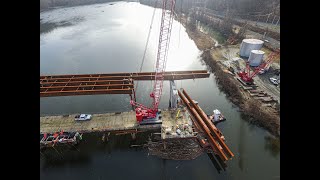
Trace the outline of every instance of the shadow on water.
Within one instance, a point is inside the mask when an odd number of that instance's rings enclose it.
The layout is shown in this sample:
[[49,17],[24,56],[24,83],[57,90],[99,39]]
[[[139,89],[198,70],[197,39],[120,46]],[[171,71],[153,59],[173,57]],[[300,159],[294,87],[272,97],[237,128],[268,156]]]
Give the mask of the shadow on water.
[[240,121],[239,135],[239,139],[238,143],[239,141],[238,147],[239,151],[239,155],[238,159],[239,157],[238,165],[241,171],[245,170],[244,169],[244,162],[243,162],[245,158],[244,156],[245,148],[245,143],[244,145],[245,137],[244,138],[245,134],[244,123],[243,121]]

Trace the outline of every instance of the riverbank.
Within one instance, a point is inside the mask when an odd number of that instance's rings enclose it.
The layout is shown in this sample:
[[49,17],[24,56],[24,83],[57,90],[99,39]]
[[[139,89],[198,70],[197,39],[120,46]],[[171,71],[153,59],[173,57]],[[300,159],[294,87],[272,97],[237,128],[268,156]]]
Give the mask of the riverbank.
[[198,48],[203,51],[202,58],[210,68],[210,69],[214,74],[220,89],[225,92],[229,100],[238,106],[239,106],[240,110],[247,121],[262,127],[269,131],[272,134],[280,138],[280,110],[272,107],[268,107],[264,106],[262,102],[253,98],[243,89],[239,88],[239,82],[232,76],[224,71],[223,64],[217,60],[223,58],[222,54],[218,53],[214,46],[213,40],[210,36],[196,30],[192,31],[186,24],[186,19],[182,17],[181,21],[183,25],[186,29],[188,35],[195,43]]

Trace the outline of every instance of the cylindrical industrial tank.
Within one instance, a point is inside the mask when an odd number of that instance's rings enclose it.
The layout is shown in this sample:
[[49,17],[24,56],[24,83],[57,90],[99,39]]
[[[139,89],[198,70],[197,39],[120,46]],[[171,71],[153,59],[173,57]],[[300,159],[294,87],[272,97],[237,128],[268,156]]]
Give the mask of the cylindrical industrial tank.
[[263,59],[263,57],[265,53],[264,51],[258,50],[252,50],[249,57],[248,61],[249,61],[250,66],[259,66],[261,63]]
[[252,50],[259,50],[261,49],[263,45],[263,41],[258,39],[243,39],[243,40],[240,47],[240,56],[243,57],[247,57],[247,58],[249,57]]

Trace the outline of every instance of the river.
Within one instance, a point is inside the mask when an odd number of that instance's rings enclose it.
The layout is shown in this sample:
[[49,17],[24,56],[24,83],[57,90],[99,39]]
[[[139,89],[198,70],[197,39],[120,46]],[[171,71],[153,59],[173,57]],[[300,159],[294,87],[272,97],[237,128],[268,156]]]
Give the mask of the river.
[[[108,143],[101,143],[101,136],[94,134],[85,134],[83,143],[78,146],[76,150],[48,151],[40,154],[40,178],[45,180],[62,178],[69,179],[179,179],[187,180],[192,179],[243,179],[247,180],[280,179],[280,149],[279,140],[275,139],[266,131],[243,120],[237,107],[229,101],[224,93],[219,90],[213,74],[209,78],[190,80],[176,81],[177,88],[184,88],[192,98],[198,101],[200,106],[209,114],[216,108],[222,111],[228,120],[217,125],[226,138],[226,143],[236,156],[227,163],[227,170],[221,172],[217,171],[207,154],[203,154],[194,160],[186,161],[164,160],[157,157],[148,155],[147,150],[140,148],[130,148],[130,144],[144,143],[148,134],[138,134],[134,142],[127,135],[121,136],[113,136]],[[134,2],[117,2],[112,5],[108,3],[64,8],[60,8],[40,13],[40,75],[127,72],[138,72],[140,67],[151,20],[154,8]],[[79,113],[98,113],[127,111],[131,110],[128,95],[93,95],[88,96],[53,97],[40,98],[40,116]],[[208,69],[206,65],[200,58],[201,52],[188,36],[184,27],[179,22],[174,21],[172,31],[167,66],[166,70],[199,70]],[[154,71],[159,33],[161,11],[157,8],[155,15],[147,51],[142,71]],[[152,81],[140,82],[137,89],[137,101],[147,105],[151,105],[151,99],[149,95],[152,89]],[[164,109],[168,107],[169,95],[169,83],[165,82],[160,108]]]

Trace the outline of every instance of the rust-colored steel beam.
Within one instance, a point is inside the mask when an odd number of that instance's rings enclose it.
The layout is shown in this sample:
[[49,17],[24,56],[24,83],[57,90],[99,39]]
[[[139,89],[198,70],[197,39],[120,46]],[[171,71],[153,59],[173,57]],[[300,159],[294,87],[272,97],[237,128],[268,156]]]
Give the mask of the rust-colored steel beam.
[[200,127],[200,126],[194,118],[192,115],[191,117],[190,117],[192,121],[195,126],[195,129],[199,132],[203,132],[203,131]]
[[72,86],[68,85],[62,86],[46,86],[40,87],[40,91],[42,90],[46,91],[45,90],[49,91],[51,89],[83,89],[115,89],[134,88],[134,85],[132,84],[111,84],[107,85],[84,85]]
[[79,81],[59,82],[55,80],[48,81],[42,80],[41,82],[40,80],[40,85],[46,86],[53,84],[57,84],[57,86],[60,86],[71,85],[75,86],[83,84],[90,85],[96,85],[113,84],[129,84],[131,83],[126,81],[120,80],[98,80],[92,81],[94,80],[88,81]]
[[[164,80],[177,80],[190,79],[203,78],[207,78],[211,75],[208,73],[196,73],[192,74],[165,74],[164,76]],[[131,77],[135,80],[154,80],[155,78],[155,76],[153,75],[146,75],[142,76],[133,76]]]
[[[71,77],[73,78],[65,77],[56,77],[44,78],[40,79],[40,81],[49,82],[60,82],[79,81],[88,81],[107,80],[119,80],[128,79],[130,78],[134,80],[153,80],[155,79],[155,75],[149,74],[147,75],[142,75],[122,76],[110,76],[92,77],[88,76],[84,77]],[[209,77],[210,74],[208,73],[194,73],[192,74],[165,74],[164,76],[164,80],[175,80],[190,79],[201,78],[205,78]]]
[[[58,75],[40,76],[40,97],[59,96],[65,96],[99,94],[134,94],[134,89],[133,80],[155,80],[155,72],[143,72],[141,73],[121,73],[99,74],[91,74],[69,75]],[[175,71],[165,72],[164,80],[196,79],[194,78],[206,78],[211,75],[205,70],[201,70],[199,71]]]
[[228,157],[226,156],[222,150],[219,145],[213,137],[212,134],[209,129],[203,121],[202,119],[195,109],[190,104],[190,103],[186,97],[178,90],[178,93],[180,97],[189,110],[189,111],[199,124],[200,126],[207,136],[210,143],[210,145],[215,152],[217,152],[217,153],[222,160],[224,161],[228,160]]
[[66,96],[83,95],[89,95],[106,94],[132,94],[132,89],[103,89],[101,90],[87,90],[69,91],[54,91],[44,92],[40,92],[40,97],[45,97],[62,96]]
[[234,155],[225,143],[221,138],[218,132],[218,130],[210,121],[205,113],[197,106],[186,92],[187,91],[183,90],[183,93],[192,106],[193,107],[194,107],[197,112],[210,130],[213,134],[214,136],[217,140],[223,149],[229,157],[234,157]]
[[[97,78],[105,76],[111,77],[109,76],[139,76],[150,75],[154,76],[155,74],[155,72],[141,72],[139,73],[117,73],[99,74],[82,74],[64,75],[54,75],[40,76],[40,79],[44,79],[59,78],[66,78],[83,77],[88,77]],[[165,72],[165,75],[171,75],[188,74],[200,74],[204,73],[205,74],[210,75],[207,70],[194,70],[192,71],[169,71]]]
[[[108,80],[117,80],[130,79],[130,78],[134,80],[154,80],[155,76],[155,72],[143,72],[141,73],[122,73],[100,74],[90,74],[68,75],[58,75],[40,76],[40,82],[60,82],[79,81],[87,81]],[[200,71],[177,71],[165,72],[164,76],[164,80],[174,80],[189,79],[202,78],[206,78],[210,76],[210,72],[209,74],[206,70],[202,70]]]
[[62,82],[58,79],[53,79],[55,78],[51,77],[40,80],[40,97],[64,96],[86,95],[107,94],[132,94],[134,91],[134,87],[133,80],[124,79],[118,80],[97,80],[97,78],[92,78],[85,81],[77,81],[77,79],[68,78],[68,80]]
[[39,80],[50,82],[60,82],[77,81],[90,81],[105,80],[119,80],[128,79],[131,77],[129,76],[109,76],[93,77],[88,76],[84,77],[71,77],[73,78],[67,77],[54,77],[53,75],[53,77],[41,79]]

